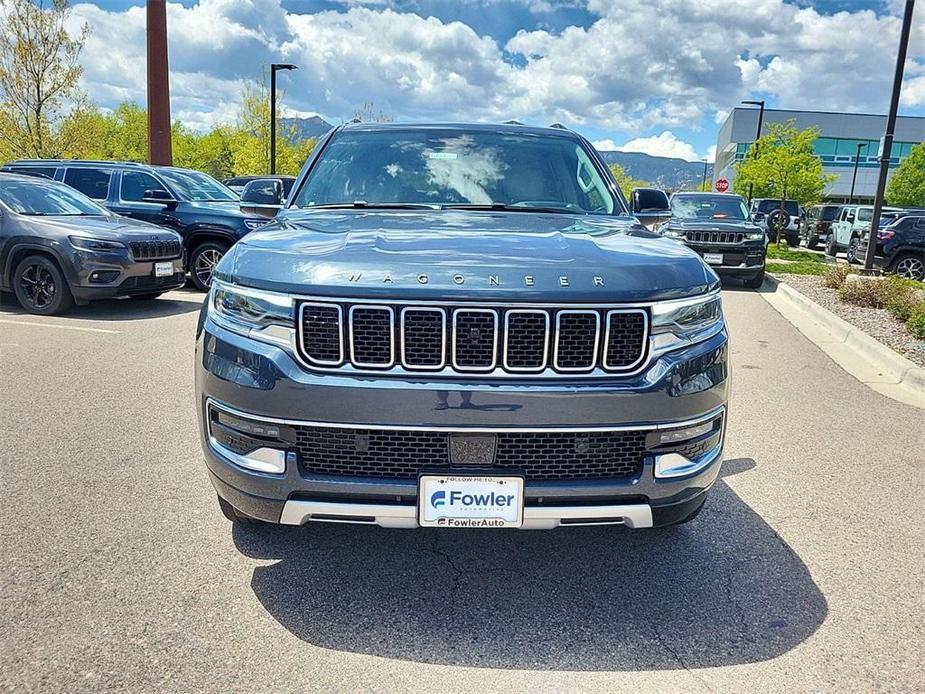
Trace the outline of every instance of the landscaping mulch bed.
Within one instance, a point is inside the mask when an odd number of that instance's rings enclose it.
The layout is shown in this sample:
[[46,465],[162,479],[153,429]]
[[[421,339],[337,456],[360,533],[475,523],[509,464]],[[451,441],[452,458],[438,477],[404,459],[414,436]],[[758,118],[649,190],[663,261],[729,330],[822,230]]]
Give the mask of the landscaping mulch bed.
[[775,274],[775,278],[786,283],[812,300],[899,353],[918,365],[925,367],[925,341],[917,339],[911,335],[904,325],[891,316],[887,310],[861,307],[839,301],[835,290],[823,286],[821,277],[808,275]]

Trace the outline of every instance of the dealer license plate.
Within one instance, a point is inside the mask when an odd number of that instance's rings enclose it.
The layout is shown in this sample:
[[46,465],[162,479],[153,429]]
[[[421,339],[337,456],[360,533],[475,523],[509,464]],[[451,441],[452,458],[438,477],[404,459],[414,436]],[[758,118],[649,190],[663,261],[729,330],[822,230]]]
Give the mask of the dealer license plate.
[[167,261],[165,262],[156,262],[154,265],[154,271],[155,277],[165,277],[174,274],[174,265],[173,261]]
[[425,527],[492,528],[520,527],[523,520],[523,479],[519,477],[427,475],[419,477],[419,489],[418,520],[420,525]]
[[705,262],[712,265],[723,265],[723,254],[719,253],[704,253],[703,257]]

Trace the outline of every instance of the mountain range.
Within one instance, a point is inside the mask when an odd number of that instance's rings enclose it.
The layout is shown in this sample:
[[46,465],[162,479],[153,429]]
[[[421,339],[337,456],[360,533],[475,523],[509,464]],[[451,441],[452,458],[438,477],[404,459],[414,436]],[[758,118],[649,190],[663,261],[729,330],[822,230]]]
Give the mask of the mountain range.
[[[657,156],[637,152],[603,151],[599,154],[607,164],[619,164],[631,178],[649,182],[656,186],[671,190],[698,188],[703,178],[703,164],[699,162],[690,162],[682,159]],[[279,119],[283,129],[292,128],[296,140],[316,138],[330,130],[333,126],[317,115],[303,118],[299,117]],[[713,165],[709,163],[706,176],[711,180]]]

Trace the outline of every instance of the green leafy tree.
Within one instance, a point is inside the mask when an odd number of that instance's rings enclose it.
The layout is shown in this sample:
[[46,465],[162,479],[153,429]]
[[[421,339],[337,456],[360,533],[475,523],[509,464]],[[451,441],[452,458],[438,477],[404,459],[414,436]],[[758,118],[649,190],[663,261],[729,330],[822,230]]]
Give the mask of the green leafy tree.
[[619,164],[613,163],[608,167],[615,179],[625,198],[629,200],[630,194],[633,188],[642,187],[652,187],[652,184],[645,180],[632,178]]
[[814,144],[819,135],[818,128],[808,128],[801,131],[796,128],[794,120],[783,123],[773,123],[769,125],[767,134],[760,138],[743,160],[737,163],[734,191],[747,198],[751,187],[752,197],[765,197],[797,200],[802,205],[810,205],[819,202],[827,185],[837,177],[824,174],[821,160],[815,153]]
[[906,157],[891,177],[886,192],[886,198],[890,205],[913,207],[925,207],[925,141],[913,147],[908,157]]
[[85,96],[77,85],[82,72],[78,58],[90,29],[85,23],[73,37],[67,30],[71,13],[67,0],[0,0],[0,15],[5,19],[0,33],[0,123],[3,127],[0,147],[6,156],[43,158],[65,156],[79,146],[81,130],[70,121],[86,117]]

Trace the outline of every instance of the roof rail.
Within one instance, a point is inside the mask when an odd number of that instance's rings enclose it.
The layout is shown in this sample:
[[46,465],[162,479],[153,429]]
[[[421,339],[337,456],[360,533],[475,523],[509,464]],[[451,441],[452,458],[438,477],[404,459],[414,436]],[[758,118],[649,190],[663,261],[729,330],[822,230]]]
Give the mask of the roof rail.
[[568,128],[562,124],[558,122],[555,122],[548,127],[552,128],[566,130],[568,130]]
[[105,160],[69,159],[52,158],[48,159],[17,159],[9,164],[80,164],[103,165],[120,166],[139,167],[150,166],[147,164],[137,162]]
[[517,120],[508,120],[501,123],[504,125],[523,125],[525,124]]

